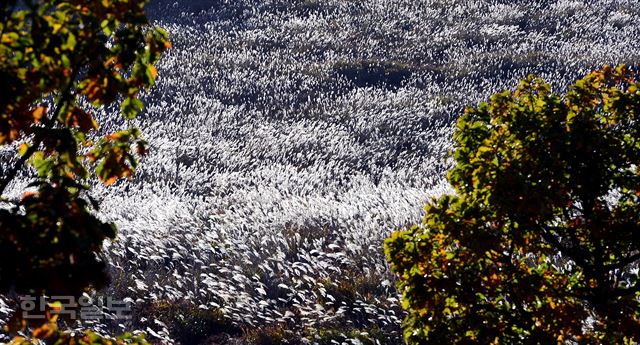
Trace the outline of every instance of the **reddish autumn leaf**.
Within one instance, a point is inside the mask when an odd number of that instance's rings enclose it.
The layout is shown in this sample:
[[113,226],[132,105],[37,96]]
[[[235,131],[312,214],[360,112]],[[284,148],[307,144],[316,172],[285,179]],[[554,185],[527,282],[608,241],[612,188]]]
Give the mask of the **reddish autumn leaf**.
[[32,114],[33,118],[36,123],[41,121],[42,118],[45,117],[47,110],[47,108],[42,106],[35,108],[32,112]]

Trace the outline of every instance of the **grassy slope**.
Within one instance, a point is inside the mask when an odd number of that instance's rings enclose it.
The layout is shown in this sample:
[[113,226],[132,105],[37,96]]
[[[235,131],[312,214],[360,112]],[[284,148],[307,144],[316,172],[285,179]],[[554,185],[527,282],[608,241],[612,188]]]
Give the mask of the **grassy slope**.
[[[121,239],[107,250],[113,264],[114,284],[108,294],[137,300],[135,320],[122,326],[152,330],[159,339],[196,343],[221,331],[259,343],[266,336],[297,341],[304,337],[318,341],[377,338],[381,343],[400,343],[402,314],[381,247],[383,239],[394,229],[419,220],[427,197],[442,192],[451,123],[465,106],[487,98],[492,92],[514,87],[517,80],[529,73],[538,73],[560,89],[589,70],[605,63],[639,64],[638,1],[440,1],[400,0],[254,1],[250,0],[185,2],[155,1],[149,8],[151,15],[170,30],[175,47],[161,63],[159,82],[147,99],[149,104],[140,124],[153,149],[132,185],[96,190],[103,200],[103,211],[120,225]],[[225,335],[207,340],[223,342]]]

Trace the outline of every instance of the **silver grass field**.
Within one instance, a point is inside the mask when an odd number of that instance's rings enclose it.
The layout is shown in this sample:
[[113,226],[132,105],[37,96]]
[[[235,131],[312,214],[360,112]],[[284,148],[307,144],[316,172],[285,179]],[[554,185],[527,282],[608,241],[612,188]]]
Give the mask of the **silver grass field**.
[[[132,302],[133,318],[84,324],[104,332],[145,331],[152,342],[193,344],[242,343],[341,344],[401,344],[403,309],[383,252],[382,242],[392,231],[421,221],[426,201],[449,190],[445,180],[453,125],[465,107],[487,99],[494,92],[514,88],[518,80],[533,72],[551,83],[559,93],[577,78],[605,64],[640,65],[640,0],[557,1],[371,0],[203,0],[191,1],[159,0],[148,5],[149,16],[170,32],[174,47],[161,60],[157,85],[145,97],[146,109],[136,122],[151,147],[132,181],[106,187],[95,184],[92,194],[101,201],[101,215],[119,225],[118,241],[104,244],[113,282],[107,291],[96,292]],[[125,126],[113,109],[101,109],[99,119],[109,123],[100,130],[108,131]]]

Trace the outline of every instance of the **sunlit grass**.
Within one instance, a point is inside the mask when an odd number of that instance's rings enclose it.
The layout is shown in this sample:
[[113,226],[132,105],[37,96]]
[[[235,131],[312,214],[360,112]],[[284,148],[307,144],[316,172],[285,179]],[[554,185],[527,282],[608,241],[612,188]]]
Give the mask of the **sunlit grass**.
[[[403,316],[382,249],[382,241],[394,229],[421,220],[425,200],[443,192],[452,123],[466,105],[473,104],[500,90],[515,87],[517,79],[536,72],[560,90],[587,71],[607,63],[639,64],[639,7],[624,1],[573,2],[569,1],[425,1],[394,0],[328,1],[202,1],[175,5],[169,0],[154,2],[149,13],[171,32],[174,47],[161,62],[158,83],[146,98],[148,105],[139,123],[152,148],[132,183],[107,188],[94,186],[105,216],[119,223],[120,239],[107,247],[114,280],[109,294],[130,298],[140,307],[132,322],[93,326],[149,330],[164,342],[174,341],[185,321],[210,314],[187,312],[188,308],[215,311],[216,323],[244,330],[259,328],[265,332],[244,332],[248,340],[271,336],[329,343],[327,339],[399,343]],[[170,310],[179,321],[168,320],[161,310]],[[376,78],[372,83],[359,80],[362,76]],[[109,110],[99,116],[110,117]]]

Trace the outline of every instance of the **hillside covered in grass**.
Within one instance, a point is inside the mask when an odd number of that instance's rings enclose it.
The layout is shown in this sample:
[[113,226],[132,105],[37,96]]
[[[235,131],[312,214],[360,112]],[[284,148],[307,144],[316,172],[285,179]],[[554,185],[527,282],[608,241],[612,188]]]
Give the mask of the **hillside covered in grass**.
[[[640,65],[640,2],[632,0],[574,1],[560,0],[484,1],[418,0],[235,0],[182,1],[156,0],[147,7],[150,16],[169,31],[174,47],[161,61],[157,84],[145,98],[147,109],[137,121],[151,147],[132,183],[93,187],[105,218],[115,221],[120,229],[119,240],[106,246],[114,282],[105,294],[133,302],[133,320],[97,323],[93,327],[107,331],[146,330],[154,342],[187,344],[238,343],[348,343],[400,344],[403,311],[381,245],[392,230],[420,221],[426,200],[448,189],[444,182],[452,125],[465,107],[486,99],[494,92],[515,87],[517,80],[533,72],[553,84],[558,91],[588,72],[605,64]],[[99,117],[116,118],[108,108]],[[119,120],[111,120],[113,127],[124,126]]]

